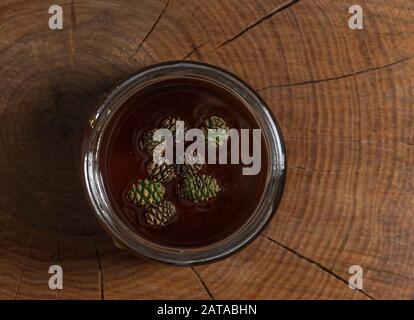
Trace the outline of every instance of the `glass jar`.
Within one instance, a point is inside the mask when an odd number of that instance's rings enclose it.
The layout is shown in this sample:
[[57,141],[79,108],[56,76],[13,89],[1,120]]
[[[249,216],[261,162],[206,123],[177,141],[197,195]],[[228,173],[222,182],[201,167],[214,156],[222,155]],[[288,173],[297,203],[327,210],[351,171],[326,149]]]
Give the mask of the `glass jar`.
[[[271,219],[281,199],[285,181],[286,171],[286,160],[284,144],[279,127],[269,108],[257,92],[244,82],[232,74],[220,68],[200,62],[180,61],[172,61],[147,67],[119,83],[106,97],[90,121],[84,140],[83,153],[83,167],[84,181],[89,201],[98,219],[117,245],[126,249],[139,256],[146,258],[176,265],[190,265],[209,262],[227,257],[244,247],[259,235]],[[201,247],[191,248],[180,248],[161,245],[144,238],[130,229],[117,214],[111,205],[103,180],[99,164],[100,151],[102,147],[104,134],[110,120],[122,107],[125,101],[138,91],[160,81],[177,78],[194,79],[208,82],[227,90],[243,103],[260,126],[268,154],[268,166],[260,170],[266,170],[266,182],[261,199],[245,223],[236,231],[221,241]]]

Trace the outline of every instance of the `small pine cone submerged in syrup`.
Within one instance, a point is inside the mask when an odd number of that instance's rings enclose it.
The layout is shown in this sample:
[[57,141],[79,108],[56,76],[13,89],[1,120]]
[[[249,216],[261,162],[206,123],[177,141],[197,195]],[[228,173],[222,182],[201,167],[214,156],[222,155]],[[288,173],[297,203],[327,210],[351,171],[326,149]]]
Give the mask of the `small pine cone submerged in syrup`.
[[182,190],[182,196],[187,199],[194,201],[195,203],[200,202],[207,201],[217,196],[218,192],[221,190],[217,180],[213,177],[206,175],[190,175],[184,179]]
[[144,150],[150,153],[162,142],[163,142],[163,138],[161,136],[160,139],[156,139],[156,136],[154,135],[156,131],[156,129],[155,129],[153,130],[152,130],[145,132],[141,143]]
[[154,181],[161,182],[169,182],[173,179],[174,179],[176,175],[175,176],[174,166],[166,163],[158,164],[152,160],[148,165],[147,167],[147,171],[149,175]]
[[176,131],[176,122],[180,120],[179,118],[173,117],[172,116],[165,118],[161,123],[161,127],[170,130],[174,135]]
[[[209,145],[214,146],[219,146],[223,145],[228,138],[228,127],[226,121],[220,117],[216,116],[211,116],[211,117],[204,119],[202,123],[202,129]],[[209,133],[209,129],[216,130],[218,131],[215,134]]]
[[[174,221],[177,211],[175,205],[171,202],[164,199],[166,190],[162,183],[166,183],[172,181],[178,173],[183,179],[183,183],[179,187],[181,196],[196,203],[207,201],[217,196],[221,189],[218,182],[214,177],[207,175],[200,175],[200,171],[203,167],[205,163],[204,159],[194,151],[193,157],[186,157],[182,164],[158,163],[154,161],[150,162],[147,167],[148,178],[139,180],[128,189],[128,200],[137,205],[146,207],[145,220],[148,225],[154,228],[160,228],[165,227]],[[217,116],[212,116],[203,120],[201,128],[206,138],[209,145],[216,146],[222,145],[228,138],[228,131],[229,129],[225,120]],[[157,128],[144,133],[141,142],[142,148],[149,153],[153,152],[155,148],[163,142],[165,138],[161,135],[157,137]],[[174,116],[169,116],[161,121],[161,129],[168,129],[172,133],[175,143],[179,138],[184,136],[186,128],[183,126],[177,126],[177,122],[182,120]],[[209,129],[216,130],[215,135],[209,135]]]
[[159,228],[167,226],[171,222],[174,217],[176,213],[176,208],[172,202],[163,200],[158,204],[149,208],[145,215],[145,219],[147,223],[151,226],[155,228]]
[[[164,137],[160,136],[158,140],[156,134],[155,134],[158,129],[154,129],[149,131],[145,132],[143,138],[141,142],[144,150],[150,153],[161,143],[164,141]],[[159,129],[166,129],[170,130],[174,138],[178,137],[177,136],[177,129],[176,125],[177,121],[181,121],[180,118],[170,116],[170,117],[165,118],[161,123],[161,128]],[[185,128],[182,128],[182,136],[184,136],[185,132]]]
[[142,180],[138,180],[137,183],[132,185],[128,193],[128,199],[136,205],[144,206],[148,208],[158,203],[163,199],[165,192],[165,188],[161,183],[154,181],[150,179],[146,179]]
[[176,165],[176,170],[179,176],[184,177],[184,178],[189,176],[191,175],[195,175],[202,169],[203,165],[201,164],[193,163],[195,164],[182,164]]
[[202,168],[204,164],[204,159],[202,156],[194,154],[189,161],[185,160],[184,159],[184,164],[178,164],[174,167],[176,167],[177,174],[184,178],[190,175],[196,175]]
[[170,130],[174,138],[178,141],[185,138],[184,137],[184,136],[186,128],[184,127],[180,127],[180,125],[177,129],[177,121],[182,121],[181,119],[177,117],[170,116],[166,118],[160,123],[162,128]]

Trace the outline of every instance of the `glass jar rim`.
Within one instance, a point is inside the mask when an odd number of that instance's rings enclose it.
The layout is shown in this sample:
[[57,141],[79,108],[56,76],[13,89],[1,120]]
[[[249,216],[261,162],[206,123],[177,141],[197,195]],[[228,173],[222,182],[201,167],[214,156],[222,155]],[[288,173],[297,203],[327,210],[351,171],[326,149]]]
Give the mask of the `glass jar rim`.
[[[85,137],[83,149],[83,168],[84,182],[89,201],[97,218],[115,241],[133,253],[150,259],[177,265],[190,265],[209,262],[224,258],[238,251],[256,238],[270,221],[280,202],[284,187],[286,174],[286,156],[283,138],[278,124],[268,106],[255,90],[238,77],[223,69],[209,64],[192,61],[170,61],[148,66],[122,81],[108,94],[90,121],[89,134]],[[217,242],[201,247],[180,248],[158,244],[142,237],[133,231],[125,224],[112,207],[107,194],[101,173],[99,163],[100,150],[105,130],[111,119],[130,97],[140,90],[163,80],[185,78],[207,81],[229,91],[244,103],[259,124],[265,141],[269,158],[266,177],[266,184],[261,199],[254,210],[240,228],[225,238]]]

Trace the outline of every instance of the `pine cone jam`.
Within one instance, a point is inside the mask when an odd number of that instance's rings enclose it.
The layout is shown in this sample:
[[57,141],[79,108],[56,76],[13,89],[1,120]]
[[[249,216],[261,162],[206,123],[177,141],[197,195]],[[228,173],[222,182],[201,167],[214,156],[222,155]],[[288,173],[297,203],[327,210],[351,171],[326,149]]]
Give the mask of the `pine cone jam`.
[[[101,107],[94,119],[93,128],[85,140],[84,163],[86,188],[93,207],[99,218],[114,239],[135,254],[162,261],[182,265],[211,261],[229,255],[242,247],[258,235],[273,214],[281,196],[285,174],[285,160],[283,142],[278,128],[264,103],[251,88],[227,72],[209,65],[190,62],[171,62],[148,68],[126,80],[112,92]],[[154,140],[154,132],[159,128],[171,130],[174,141],[180,142],[175,126],[177,121],[185,123],[184,136],[189,129],[198,128],[205,137],[205,151],[202,164],[184,162],[156,164],[152,153],[164,139]],[[260,143],[260,171],[256,174],[243,174],[246,164],[241,161],[235,164],[230,155],[234,142],[228,134],[230,129],[262,130],[258,140],[251,135],[247,145],[251,155],[255,143]],[[209,145],[218,148],[224,146],[228,151],[226,163],[210,163]],[[206,134],[213,129],[219,129],[220,134],[212,138]],[[179,158],[179,149],[175,146],[173,161]],[[184,138],[183,147],[188,148],[192,142]],[[104,117],[104,109],[110,109],[110,116]],[[238,150],[239,161],[244,156]],[[239,95],[242,90],[246,91],[244,96]],[[91,158],[91,152],[97,156]]]

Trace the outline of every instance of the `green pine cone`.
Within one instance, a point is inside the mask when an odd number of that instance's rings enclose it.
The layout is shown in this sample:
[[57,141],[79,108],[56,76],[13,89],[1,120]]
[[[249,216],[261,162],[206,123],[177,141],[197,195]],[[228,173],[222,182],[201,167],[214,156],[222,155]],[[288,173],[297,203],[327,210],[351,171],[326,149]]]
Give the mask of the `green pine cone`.
[[176,168],[177,174],[184,178],[191,175],[195,175],[201,170],[203,166],[202,164],[195,163],[193,164],[180,164],[176,165]]
[[[202,129],[209,145],[214,146],[220,146],[224,144],[224,143],[228,138],[228,131],[229,129],[225,120],[219,117],[215,116],[211,116],[211,117],[204,119],[202,123]],[[208,130],[210,129],[217,130],[217,131],[216,135],[210,136]]]
[[201,155],[197,155],[197,154],[198,153],[194,152],[190,159],[185,158],[183,162],[185,163],[183,164],[176,164],[175,166],[177,174],[184,178],[190,175],[196,175],[202,168],[204,163],[204,159]]
[[[170,130],[174,138],[177,139],[177,131],[176,122],[178,121],[182,121],[181,119],[177,117],[170,116],[166,118],[161,122],[162,129],[163,128]],[[182,128],[183,133],[182,137],[184,137],[185,132],[186,128]],[[181,131],[180,132],[181,134]]]
[[182,189],[182,196],[187,199],[191,200],[195,202],[200,202],[207,201],[216,196],[221,189],[216,179],[210,176],[206,175],[191,175],[184,179]]
[[153,161],[152,161],[148,164],[147,168],[147,171],[149,175],[154,181],[161,182],[170,182],[176,176],[174,170],[174,166],[170,164],[164,163],[160,165]]
[[156,129],[152,130],[151,130],[144,133],[144,136],[142,140],[142,145],[143,149],[150,153],[163,141],[163,138],[161,136],[161,141],[156,141],[158,140],[154,139],[154,134],[156,130]]
[[171,222],[176,213],[176,208],[172,202],[163,200],[158,204],[154,206],[149,208],[145,215],[145,219],[148,224],[155,228],[165,227]]
[[160,202],[163,198],[165,193],[165,189],[163,185],[159,182],[154,181],[150,179],[146,179],[142,180],[138,180],[137,183],[132,185],[128,193],[128,199],[136,205],[146,206],[147,208],[156,204]]
[[166,118],[161,122],[161,127],[166,129],[170,130],[173,134],[174,135],[176,131],[176,121],[180,120],[181,119],[177,118],[171,116]]

